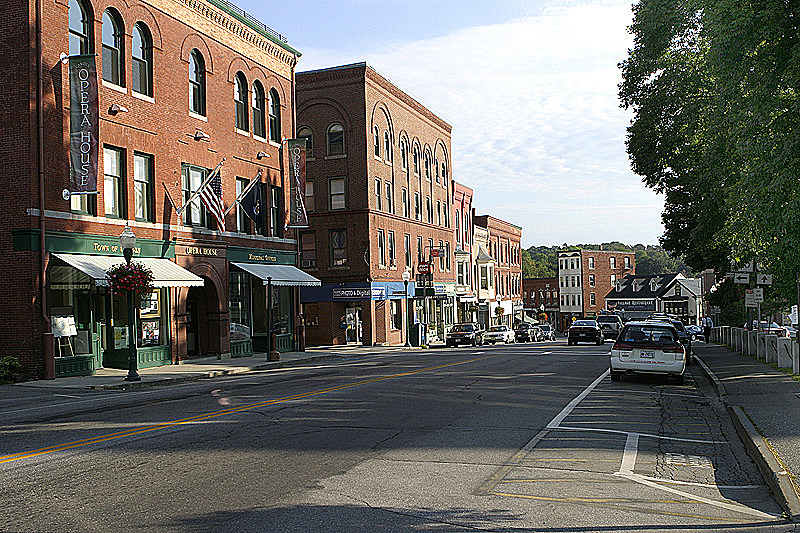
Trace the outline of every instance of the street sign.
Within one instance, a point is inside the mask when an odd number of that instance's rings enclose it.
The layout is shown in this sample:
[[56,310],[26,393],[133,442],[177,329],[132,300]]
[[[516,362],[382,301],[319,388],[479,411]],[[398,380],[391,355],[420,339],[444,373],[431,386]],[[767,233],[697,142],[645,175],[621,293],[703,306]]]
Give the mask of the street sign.
[[735,263],[731,265],[734,272],[753,272],[755,265],[753,259],[745,263],[737,265]]
[[748,273],[735,272],[734,275],[734,283],[737,284],[749,284],[750,280],[750,274]]
[[435,258],[439,256],[439,249],[437,248],[432,248],[431,251],[431,257]]
[[754,292],[752,289],[748,289],[745,294],[745,307],[752,308],[757,307],[757,304]]
[[766,274],[757,274],[756,277],[756,283],[759,285],[764,285],[771,286],[772,284],[772,275]]
[[753,293],[755,300],[756,303],[763,303],[764,301],[764,292],[763,288],[755,288],[754,290],[753,288]]
[[417,272],[421,274],[429,274],[430,272],[430,263],[419,263],[417,267]]

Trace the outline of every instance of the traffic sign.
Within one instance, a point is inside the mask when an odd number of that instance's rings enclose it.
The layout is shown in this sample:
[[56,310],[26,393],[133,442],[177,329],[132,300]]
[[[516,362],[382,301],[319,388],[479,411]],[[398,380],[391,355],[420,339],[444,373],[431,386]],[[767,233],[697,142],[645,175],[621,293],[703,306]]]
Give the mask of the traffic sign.
[[748,273],[735,272],[734,275],[734,283],[739,284],[749,284],[750,280],[750,274]]
[[764,285],[771,286],[772,284],[772,275],[768,274],[757,274],[756,277],[756,283],[759,285]]
[[757,303],[763,303],[764,301],[764,292],[763,288],[756,288],[752,289],[756,304]]
[[417,267],[417,272],[421,274],[429,274],[431,270],[430,269],[430,263],[419,263]]
[[753,272],[754,270],[755,264],[753,260],[751,260],[745,263],[737,265],[735,263],[731,265],[734,272]]
[[745,307],[752,308],[758,307],[757,306],[757,304],[753,290],[747,290],[745,296]]
[[439,256],[439,252],[440,253],[438,248],[432,248],[431,251],[431,257],[435,258]]

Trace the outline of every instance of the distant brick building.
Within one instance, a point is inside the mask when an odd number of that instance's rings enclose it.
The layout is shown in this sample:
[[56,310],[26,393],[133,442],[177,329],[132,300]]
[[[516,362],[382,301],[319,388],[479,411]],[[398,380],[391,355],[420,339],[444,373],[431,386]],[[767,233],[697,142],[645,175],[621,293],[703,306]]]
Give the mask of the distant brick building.
[[561,327],[559,318],[560,314],[559,281],[557,277],[549,277],[547,278],[523,278],[522,282],[523,286],[523,305],[525,313],[529,316],[535,318],[540,316],[541,312],[547,313],[547,322],[559,328]]
[[491,264],[483,265],[479,255],[477,261],[479,267],[488,266],[488,276],[482,272],[477,276],[483,285],[488,280],[488,287],[492,289],[484,299],[479,293],[479,321],[485,326],[497,324],[505,324],[512,326],[522,318],[522,298],[521,243],[522,228],[489,215],[473,216],[475,227],[486,231],[487,253],[492,260]]
[[[294,134],[292,78],[299,53],[277,34],[228,3],[217,0],[143,0],[132,4],[119,0],[59,0],[41,3],[41,17],[28,0],[5,0],[1,28],[6,75],[0,79],[0,131],[4,140],[4,164],[0,173],[4,188],[0,264],[5,277],[0,303],[8,312],[0,332],[0,355],[17,355],[33,376],[48,377],[91,372],[99,366],[127,367],[127,308],[124,294],[111,295],[104,285],[104,264],[121,259],[118,237],[127,224],[138,237],[134,258],[156,265],[157,289],[143,301],[135,317],[140,367],[167,364],[193,356],[226,355],[267,348],[266,291],[261,278],[236,265],[294,266],[297,246],[293,231],[284,231],[284,214],[289,192],[283,177],[281,141]],[[99,125],[98,194],[61,198],[70,178],[70,88],[67,64],[61,62],[60,54],[96,56]],[[198,199],[180,218],[170,206],[168,193],[180,206],[223,159],[220,188],[225,208],[231,204],[240,189],[262,171],[264,214],[258,228],[235,210],[226,215],[224,231]],[[296,347],[296,290],[286,286],[275,289],[273,316],[280,350]],[[74,320],[77,332],[59,352],[50,330],[54,316]]]
[[558,272],[562,329],[568,328],[573,318],[588,318],[596,316],[607,307],[605,297],[616,285],[616,281],[628,274],[635,274],[635,253],[631,252],[591,250],[558,251]]
[[[455,321],[455,275],[451,177],[451,126],[366,64],[360,63],[300,73],[296,76],[298,135],[311,141],[306,195],[311,227],[301,233],[301,268],[324,281],[320,288],[303,288],[302,296],[308,344],[403,344],[409,324],[428,323],[430,333],[443,339],[446,326]],[[414,299],[421,263],[431,264],[435,293],[423,299]],[[410,276],[407,296],[403,280],[404,271]]]
[[457,322],[471,322],[476,321],[477,305],[477,297],[475,279],[475,248],[473,244],[473,199],[474,193],[472,189],[463,184],[453,181],[452,210],[453,227],[455,238],[455,251],[454,255],[456,274],[456,284],[455,288],[456,296]]

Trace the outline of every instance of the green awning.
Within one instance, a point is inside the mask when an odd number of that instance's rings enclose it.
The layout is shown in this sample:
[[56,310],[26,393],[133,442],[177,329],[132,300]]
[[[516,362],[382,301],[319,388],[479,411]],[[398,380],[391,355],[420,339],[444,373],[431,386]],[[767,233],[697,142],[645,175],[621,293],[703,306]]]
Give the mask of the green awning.
[[291,265],[263,264],[231,262],[233,265],[263,280],[265,285],[271,282],[272,285],[281,286],[321,286],[320,280]]

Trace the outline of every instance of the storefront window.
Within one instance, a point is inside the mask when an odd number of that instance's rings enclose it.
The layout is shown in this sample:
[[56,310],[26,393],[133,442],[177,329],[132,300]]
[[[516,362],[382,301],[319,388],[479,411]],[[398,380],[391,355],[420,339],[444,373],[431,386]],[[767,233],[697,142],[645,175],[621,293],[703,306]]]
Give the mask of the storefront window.
[[[292,291],[291,287],[281,287],[273,286],[272,308],[273,326],[273,333],[277,335],[292,333]],[[259,334],[264,335],[269,332],[268,324],[267,301],[267,286],[264,285],[252,291],[252,296],[253,334]]]
[[167,330],[165,305],[166,301],[166,289],[153,290],[148,296],[141,298],[139,306],[139,322],[138,347],[149,346],[159,346],[168,344],[168,334]]
[[247,272],[231,271],[229,277],[229,303],[231,330],[231,340],[241,340],[250,338],[251,319],[250,296],[250,276]]
[[69,340],[59,341],[64,349],[56,348],[56,356],[66,356],[92,353],[92,322],[95,317],[92,286],[92,282],[88,276],[69,266],[63,265],[52,265],[49,270],[50,289],[49,293],[50,313],[51,319],[64,324],[64,330],[70,329],[68,325],[74,324],[76,336],[69,336]]

